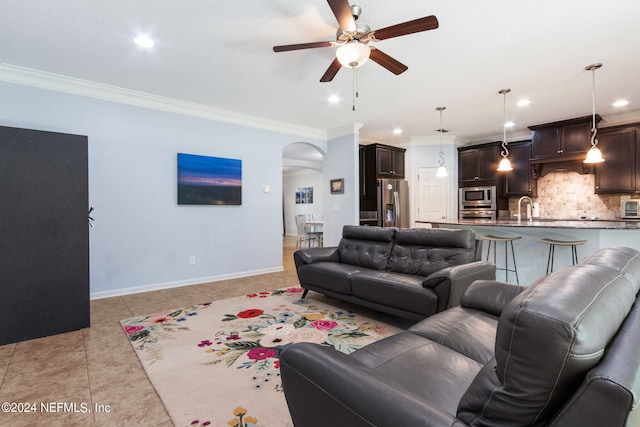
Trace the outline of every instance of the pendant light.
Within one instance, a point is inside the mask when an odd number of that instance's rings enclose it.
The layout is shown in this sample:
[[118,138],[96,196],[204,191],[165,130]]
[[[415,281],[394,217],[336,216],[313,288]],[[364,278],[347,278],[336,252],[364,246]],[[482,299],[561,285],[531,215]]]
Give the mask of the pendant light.
[[508,158],[509,150],[508,152],[506,137],[506,94],[512,90],[510,89],[501,89],[498,93],[503,95],[503,140],[501,145],[502,149],[501,154],[502,158],[499,164],[497,171],[510,171],[513,169]]
[[592,64],[585,67],[585,70],[592,71],[592,120],[593,120],[591,132],[592,132],[591,141],[591,147],[588,152],[584,163],[599,163],[604,162],[601,152],[597,147],[598,141],[596,137],[597,133],[596,121],[595,104],[595,71],[603,66],[600,62],[595,64]]
[[438,162],[439,166],[436,172],[436,177],[447,177],[448,175],[446,168],[444,166],[445,161],[444,156],[442,149],[442,135],[443,131],[442,118],[442,113],[447,107],[437,107],[436,110],[440,112],[440,130],[439,128],[440,136],[440,150],[439,155],[440,159]]

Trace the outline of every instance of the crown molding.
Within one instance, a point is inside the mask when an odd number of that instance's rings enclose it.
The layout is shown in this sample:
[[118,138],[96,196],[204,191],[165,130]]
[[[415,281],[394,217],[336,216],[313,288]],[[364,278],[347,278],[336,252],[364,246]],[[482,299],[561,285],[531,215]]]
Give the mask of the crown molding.
[[240,125],[255,128],[326,141],[328,137],[326,130],[296,125],[291,123],[272,120],[171,98],[94,82],[22,67],[4,63],[0,63],[0,81],[104,100],[184,115]]
[[344,125],[337,128],[331,129],[328,131],[326,136],[327,140],[330,140],[345,136],[352,135],[359,135],[359,132],[363,125],[362,123],[354,123],[356,122],[350,124]]

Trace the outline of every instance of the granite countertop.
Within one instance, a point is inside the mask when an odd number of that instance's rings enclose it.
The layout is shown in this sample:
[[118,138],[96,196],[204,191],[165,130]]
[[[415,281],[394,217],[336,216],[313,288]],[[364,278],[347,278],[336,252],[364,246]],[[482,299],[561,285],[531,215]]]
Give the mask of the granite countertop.
[[525,220],[519,221],[512,219],[507,219],[489,220],[485,219],[469,220],[451,220],[431,221],[438,224],[463,225],[488,226],[513,227],[553,228],[591,229],[609,229],[613,230],[620,229],[636,229],[640,230],[640,221],[628,220],[596,220],[586,219],[582,220],[568,219],[564,219],[536,218],[531,221]]

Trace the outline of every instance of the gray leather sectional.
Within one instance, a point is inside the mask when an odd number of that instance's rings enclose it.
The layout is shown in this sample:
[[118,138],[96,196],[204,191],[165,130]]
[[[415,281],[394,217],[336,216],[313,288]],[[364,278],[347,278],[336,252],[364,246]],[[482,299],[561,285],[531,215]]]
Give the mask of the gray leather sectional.
[[472,281],[479,279],[495,279],[495,264],[480,260],[481,244],[472,230],[420,229],[402,229],[348,225],[343,227],[343,236],[337,247],[325,248],[309,248],[296,251],[294,257],[299,281],[304,290],[303,299],[310,290],[412,320],[418,320],[459,304],[459,298]]
[[320,426],[498,426],[619,427],[640,425],[640,304],[637,299],[640,286],[640,252],[629,248],[618,247],[601,249],[577,265],[558,270],[527,287],[486,280],[474,282],[463,294],[459,305],[427,318],[405,331],[373,343],[347,355],[328,347],[307,343],[294,344],[282,353],[280,363],[284,391],[295,426],[313,427]]

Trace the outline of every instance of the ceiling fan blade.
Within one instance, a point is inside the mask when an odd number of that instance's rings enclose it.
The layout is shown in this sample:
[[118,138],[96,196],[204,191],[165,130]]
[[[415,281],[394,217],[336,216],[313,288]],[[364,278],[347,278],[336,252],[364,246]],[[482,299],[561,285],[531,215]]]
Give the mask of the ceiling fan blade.
[[408,67],[378,49],[371,49],[370,55],[370,59],[395,74],[398,75],[402,73],[408,69]]
[[381,29],[374,31],[374,37],[378,40],[382,40],[414,33],[430,30],[438,28],[439,24],[437,18],[432,15],[421,18]]
[[273,49],[274,52],[279,52],[297,50],[313,48],[327,47],[331,47],[335,43],[327,41],[321,42],[316,42],[297,44],[277,46],[274,46]]
[[339,59],[335,58],[320,80],[320,82],[328,82],[332,81],[335,76],[342,66],[338,60]]
[[352,14],[351,8],[347,0],[327,0],[329,5],[337,20],[341,29],[345,31],[355,31],[356,29],[355,21]]

